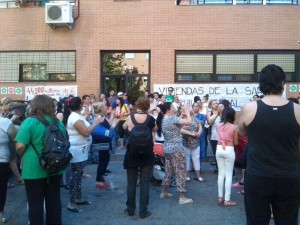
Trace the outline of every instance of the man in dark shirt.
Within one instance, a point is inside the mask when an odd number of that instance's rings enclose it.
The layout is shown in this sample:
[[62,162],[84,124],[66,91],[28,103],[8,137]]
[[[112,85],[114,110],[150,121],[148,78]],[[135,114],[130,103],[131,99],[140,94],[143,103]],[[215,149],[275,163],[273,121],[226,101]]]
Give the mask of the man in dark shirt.
[[248,225],[265,225],[269,224],[272,209],[276,225],[297,225],[300,195],[300,168],[299,164],[300,120],[300,106],[283,98],[282,94],[284,90],[285,80],[285,75],[282,69],[275,65],[269,65],[262,69],[259,79],[259,89],[264,95],[263,99],[246,104],[242,109],[238,123],[240,135],[248,135],[249,140],[247,165],[245,177],[245,208]]

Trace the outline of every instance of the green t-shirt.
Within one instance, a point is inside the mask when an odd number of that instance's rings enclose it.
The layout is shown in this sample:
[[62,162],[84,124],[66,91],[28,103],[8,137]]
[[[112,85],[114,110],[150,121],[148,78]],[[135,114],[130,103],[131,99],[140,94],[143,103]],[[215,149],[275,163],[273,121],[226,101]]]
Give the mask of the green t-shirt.
[[[27,146],[22,158],[23,163],[22,166],[22,179],[37,179],[44,178],[48,177],[48,173],[41,167],[38,157],[31,144],[30,145],[30,140],[34,144],[37,150],[41,153],[43,149],[43,145],[46,128],[44,124],[43,124],[36,118],[32,117],[28,117],[27,119],[23,121],[20,127],[17,135],[14,141],[27,145]],[[61,130],[65,131],[65,127],[61,121],[59,121],[59,126]],[[47,121],[51,121],[50,117],[46,116]],[[62,170],[59,174],[63,174]]]
[[174,102],[174,95],[166,95],[166,102],[172,102],[170,103]]

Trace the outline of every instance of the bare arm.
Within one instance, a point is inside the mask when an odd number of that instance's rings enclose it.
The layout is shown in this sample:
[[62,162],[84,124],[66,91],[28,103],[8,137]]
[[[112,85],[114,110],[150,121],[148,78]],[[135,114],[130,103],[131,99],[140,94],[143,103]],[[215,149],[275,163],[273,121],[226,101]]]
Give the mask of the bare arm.
[[188,135],[194,137],[196,136],[196,133],[189,131],[183,128],[181,128],[180,133],[184,135]]
[[257,109],[257,103],[255,102],[251,102],[242,107],[242,109],[240,113],[240,115],[236,123],[238,126],[239,131],[240,135],[244,136],[247,135],[247,126],[251,123],[255,116]]
[[56,116],[56,118],[60,120],[61,122],[63,119],[63,113],[58,113]]
[[14,125],[12,124],[11,124],[8,129],[7,132],[7,133],[9,137],[11,142],[14,142],[15,137],[16,137],[18,131]]
[[234,138],[233,143],[234,141],[234,145],[238,145],[239,141],[238,143],[238,132],[239,134],[238,126],[236,126],[234,132]]
[[190,125],[192,124],[192,120],[190,115],[190,111],[188,106],[184,106],[182,113],[183,114],[187,117],[183,118],[181,118],[179,122],[180,125]]
[[131,121],[131,119],[132,118],[128,117],[123,125],[123,129],[126,130],[128,130],[129,126],[129,121]]
[[27,145],[24,144],[19,142],[16,142],[16,151],[19,156],[22,157],[26,149]]
[[217,118],[220,114],[219,115],[219,111],[215,112],[214,113],[214,114],[210,116],[209,115],[207,122],[208,120],[208,124],[212,126]]
[[[298,104],[294,104],[294,111],[296,119],[300,127],[300,105]],[[298,139],[298,144],[299,158],[299,162],[300,160],[300,136]]]
[[198,132],[197,132],[196,136],[199,138],[200,137],[203,130],[202,126],[202,122],[204,121],[200,121],[199,126]]

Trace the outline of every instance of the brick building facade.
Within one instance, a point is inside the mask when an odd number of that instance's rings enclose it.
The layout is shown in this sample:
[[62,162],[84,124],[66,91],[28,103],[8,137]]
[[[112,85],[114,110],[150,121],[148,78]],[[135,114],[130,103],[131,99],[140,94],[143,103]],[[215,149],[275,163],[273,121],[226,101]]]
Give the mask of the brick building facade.
[[[77,85],[78,95],[104,92],[105,82],[101,60],[102,52],[124,53],[141,52],[147,55],[147,87],[153,92],[155,84],[189,84],[190,82],[184,79],[180,80],[176,75],[176,51],[201,51],[206,51],[210,54],[216,51],[239,51],[254,51],[286,51],[295,56],[293,65],[292,78],[288,84],[295,84],[296,92],[287,92],[287,96],[297,96],[299,91],[299,76],[300,28],[299,20],[300,10],[299,6],[291,5],[191,5],[186,6],[176,5],[173,0],[140,0],[130,1],[98,0],[81,0],[74,8],[73,16],[77,18],[72,29],[62,26],[52,30],[45,22],[45,7],[27,7],[0,9],[0,53],[74,51],[76,56],[75,73],[76,80],[67,82],[53,82],[48,80],[40,82],[22,81],[18,78],[4,79],[6,70],[1,70],[1,58],[0,62],[0,87],[18,87],[23,90],[17,97],[14,93],[10,94],[13,98],[25,99],[26,92],[25,87],[42,85],[61,86],[68,86]],[[213,83],[222,84],[222,78],[215,80],[192,80],[193,85],[200,83],[202,85]],[[226,84],[244,83],[240,79],[232,80],[225,79]],[[125,83],[125,90],[119,91],[130,91]],[[255,83],[256,79],[248,81]],[[1,97],[8,95],[2,93]],[[214,72],[218,70],[214,67]]]

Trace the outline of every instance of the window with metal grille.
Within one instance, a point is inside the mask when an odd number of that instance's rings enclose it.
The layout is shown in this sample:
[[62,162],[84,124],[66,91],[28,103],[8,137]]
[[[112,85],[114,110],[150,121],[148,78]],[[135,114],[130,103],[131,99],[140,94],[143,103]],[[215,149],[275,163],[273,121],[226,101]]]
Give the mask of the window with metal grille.
[[176,51],[175,54],[176,63],[175,68],[175,81],[178,82],[251,82],[257,82],[258,80],[259,73],[264,66],[271,64],[275,64],[282,67],[286,75],[286,81],[300,81],[300,59],[300,51],[260,50],[256,51]]
[[76,51],[38,51],[36,52],[0,52],[0,82],[10,82],[45,81],[51,81],[55,82],[64,81],[76,81]]

